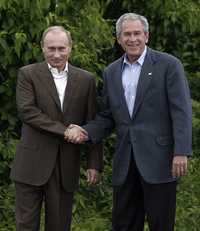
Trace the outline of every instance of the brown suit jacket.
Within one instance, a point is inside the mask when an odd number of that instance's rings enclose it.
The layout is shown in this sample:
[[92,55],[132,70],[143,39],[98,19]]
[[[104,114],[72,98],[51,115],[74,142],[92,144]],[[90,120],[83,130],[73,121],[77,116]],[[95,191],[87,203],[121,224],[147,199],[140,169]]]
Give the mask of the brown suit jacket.
[[[19,115],[23,123],[22,130],[21,139],[17,147],[16,153],[11,172],[11,178],[16,181],[34,185],[41,185],[47,182],[55,166],[57,160],[57,156],[60,150],[60,162],[62,178],[62,184],[67,191],[73,191],[78,187],[78,183],[80,168],[80,145],[69,143],[64,140],[64,133],[66,126],[72,123],[81,125],[94,117],[96,109],[96,94],[95,81],[90,73],[69,64],[68,80],[65,95],[63,108],[62,112],[59,99],[52,75],[49,70],[46,62],[28,65],[19,69],[17,88],[17,104]],[[90,145],[90,151],[87,156],[88,158],[88,168],[93,168],[101,170],[102,166],[102,145]]]

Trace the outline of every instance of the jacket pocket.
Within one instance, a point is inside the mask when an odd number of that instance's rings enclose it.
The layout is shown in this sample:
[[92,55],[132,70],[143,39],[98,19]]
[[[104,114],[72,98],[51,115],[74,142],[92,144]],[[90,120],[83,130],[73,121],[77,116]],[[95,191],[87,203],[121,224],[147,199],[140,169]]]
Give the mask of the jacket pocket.
[[34,144],[35,145],[29,144],[31,145],[28,144],[20,143],[18,144],[17,145],[17,150],[25,149],[26,150],[37,150],[38,148],[38,146]]
[[159,145],[163,145],[163,146],[167,145],[171,145],[175,142],[173,142],[173,138],[170,136],[159,136],[161,137],[158,137],[157,136],[156,141]]

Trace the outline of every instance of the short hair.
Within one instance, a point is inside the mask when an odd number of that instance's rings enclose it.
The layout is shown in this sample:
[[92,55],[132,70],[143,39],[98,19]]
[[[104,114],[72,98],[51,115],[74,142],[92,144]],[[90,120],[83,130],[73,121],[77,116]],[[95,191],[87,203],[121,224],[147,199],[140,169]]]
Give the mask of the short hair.
[[72,42],[71,33],[68,31],[62,26],[53,26],[49,27],[43,32],[41,41],[41,45],[42,47],[44,46],[44,42],[46,35],[50,32],[54,31],[57,32],[55,31],[60,32],[64,32],[66,35],[68,39],[69,45],[71,48],[72,46]]
[[121,34],[122,30],[122,25],[124,21],[129,20],[138,20],[142,23],[144,31],[145,32],[149,32],[149,24],[147,19],[143,16],[138,14],[132,13],[127,13],[123,14],[117,21],[116,24],[116,35],[118,39]]

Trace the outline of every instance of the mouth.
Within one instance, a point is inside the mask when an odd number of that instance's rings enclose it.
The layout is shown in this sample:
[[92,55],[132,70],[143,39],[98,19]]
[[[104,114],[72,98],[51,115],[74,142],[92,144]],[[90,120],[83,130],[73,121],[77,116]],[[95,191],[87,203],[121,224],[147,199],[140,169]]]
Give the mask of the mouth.
[[62,61],[60,60],[51,60],[55,63],[60,63]]
[[127,51],[128,50],[132,51],[131,50],[133,51],[137,51],[139,48],[139,46],[134,46],[136,45],[132,46],[134,45],[128,45],[127,47]]
[[127,46],[131,48],[135,48],[139,47],[139,44],[127,44]]

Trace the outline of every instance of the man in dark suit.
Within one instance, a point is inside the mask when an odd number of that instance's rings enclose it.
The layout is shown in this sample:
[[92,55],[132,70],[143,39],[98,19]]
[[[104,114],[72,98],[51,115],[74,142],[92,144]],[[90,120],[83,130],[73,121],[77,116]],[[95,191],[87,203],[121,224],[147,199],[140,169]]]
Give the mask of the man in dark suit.
[[[23,123],[22,130],[21,139],[17,147],[16,154],[11,172],[11,178],[15,181],[16,193],[16,231],[38,231],[40,224],[40,213],[43,200],[45,203],[45,231],[69,231],[71,222],[72,210],[73,191],[77,189],[80,171],[80,146],[69,143],[63,139],[67,132],[65,127],[72,123],[83,124],[94,117],[96,104],[95,87],[95,81],[92,75],[88,72],[79,68],[75,67],[68,63],[68,60],[72,45],[70,33],[60,26],[54,26],[47,29],[43,34],[41,43],[43,53],[45,58],[45,62],[25,66],[20,69],[18,78],[17,89],[17,105],[20,117]],[[87,178],[89,183],[94,184],[97,182],[98,174],[102,167],[102,155],[101,144],[89,146]]]
[[125,53],[122,57],[111,64],[105,69],[104,74],[103,105],[102,111],[98,114],[95,120],[86,125],[81,128],[75,125],[71,125],[68,130],[69,131],[67,139],[75,143],[78,143],[88,139],[97,144],[103,138],[107,136],[115,126],[117,137],[116,151],[113,162],[113,184],[114,188],[113,197],[113,231],[142,231],[144,228],[145,215],[151,231],[170,231],[174,230],[175,213],[176,203],[176,182],[178,177],[186,174],[187,166],[187,159],[191,152],[191,134],[192,116],[190,95],[188,85],[181,62],[176,58],[171,55],[153,50],[145,45],[149,38],[149,27],[147,19],[140,15],[132,13],[128,13],[121,16],[116,23],[117,42],[121,45]]

